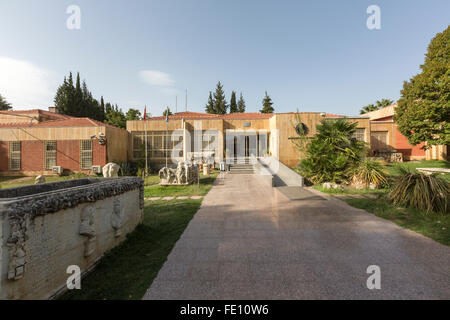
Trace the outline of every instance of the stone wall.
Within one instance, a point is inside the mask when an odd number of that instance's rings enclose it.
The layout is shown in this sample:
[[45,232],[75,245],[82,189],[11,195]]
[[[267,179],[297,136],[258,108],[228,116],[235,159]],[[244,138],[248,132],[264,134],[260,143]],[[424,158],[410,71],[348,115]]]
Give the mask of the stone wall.
[[139,178],[128,177],[124,178],[98,179],[81,179],[70,181],[59,182],[0,191],[0,299],[48,299],[66,288],[66,280],[70,275],[66,273],[68,265],[78,265],[83,273],[93,267],[106,251],[121,243],[129,232],[133,231],[142,220],[143,208],[143,183]]

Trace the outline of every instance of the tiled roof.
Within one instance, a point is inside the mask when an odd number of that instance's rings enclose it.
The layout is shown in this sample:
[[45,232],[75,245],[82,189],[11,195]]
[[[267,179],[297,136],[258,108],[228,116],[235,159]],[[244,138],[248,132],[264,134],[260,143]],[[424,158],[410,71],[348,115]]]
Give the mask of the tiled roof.
[[[267,119],[271,118],[274,114],[254,113],[234,113],[221,115],[215,114],[204,113],[196,112],[179,112],[169,116],[169,120],[186,119],[222,119],[233,120],[231,119],[240,120]],[[158,116],[156,117],[150,117],[146,120],[163,120],[167,118],[164,116]]]
[[336,118],[345,117],[347,116],[341,115],[339,115],[326,113],[326,117]]
[[65,119],[74,118],[74,117],[57,113],[43,110],[39,109],[31,109],[29,110],[9,110],[1,111],[1,114],[19,115],[22,114],[24,115],[37,113],[38,114],[50,116],[56,118]]
[[49,127],[104,127],[117,128],[117,127],[95,120],[88,118],[79,118],[71,117],[67,119],[62,119],[46,121],[37,123],[0,123],[0,128],[11,128],[42,127],[46,128]]

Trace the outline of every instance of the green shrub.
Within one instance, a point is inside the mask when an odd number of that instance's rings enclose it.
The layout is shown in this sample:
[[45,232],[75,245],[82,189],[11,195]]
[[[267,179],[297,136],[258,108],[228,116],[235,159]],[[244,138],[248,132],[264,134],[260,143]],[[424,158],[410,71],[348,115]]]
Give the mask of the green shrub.
[[394,204],[417,209],[428,212],[449,213],[450,183],[447,181],[436,175],[427,175],[422,173],[401,168],[401,174],[397,179],[388,196],[389,198]]
[[317,126],[318,133],[306,144],[305,151],[305,157],[300,161],[299,168],[300,173],[307,179],[314,183],[331,182],[339,183],[348,180],[350,175],[350,170],[357,166],[365,149],[365,143],[354,139],[353,134],[356,129],[357,123],[351,123],[344,119],[336,120],[323,120],[321,124]]
[[351,170],[352,178],[352,182],[355,184],[361,184],[365,186],[365,187],[369,187],[371,184],[376,186],[377,188],[384,185],[388,185],[388,174],[384,169],[382,163],[378,161],[368,160],[367,159],[360,162],[358,166]]

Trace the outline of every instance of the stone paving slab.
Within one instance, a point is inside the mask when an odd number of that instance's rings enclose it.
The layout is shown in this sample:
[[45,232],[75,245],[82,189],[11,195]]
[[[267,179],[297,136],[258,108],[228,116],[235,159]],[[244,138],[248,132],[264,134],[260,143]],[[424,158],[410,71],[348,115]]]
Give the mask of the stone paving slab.
[[162,200],[172,200],[176,198],[173,196],[168,196],[166,197],[162,197]]
[[189,198],[197,200],[199,199],[202,199],[204,197],[202,196],[192,196]]
[[[276,189],[265,185],[258,175],[228,175],[220,184],[216,184],[204,199],[202,205],[174,247],[167,260],[143,299],[450,299],[450,248],[411,231],[403,229],[391,222],[377,217],[362,210],[348,206],[345,202],[312,189],[307,189],[328,200],[314,200],[291,201]],[[365,286],[368,276],[366,272],[368,265],[378,265],[381,270],[381,290],[370,290]]]

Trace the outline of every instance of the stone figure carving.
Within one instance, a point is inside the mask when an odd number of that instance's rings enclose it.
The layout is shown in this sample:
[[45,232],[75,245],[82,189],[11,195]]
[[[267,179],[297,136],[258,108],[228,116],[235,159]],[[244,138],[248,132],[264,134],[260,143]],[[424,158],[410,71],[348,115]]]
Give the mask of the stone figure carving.
[[184,185],[191,184],[196,182],[198,178],[198,165],[189,164],[182,162],[178,162],[176,169],[172,169],[167,167],[163,167],[159,172],[160,184],[163,185]]
[[118,177],[118,173],[120,169],[120,167],[118,164],[111,162],[104,166],[102,170],[103,172],[103,177],[107,178],[114,177]]
[[8,275],[8,280],[17,280],[23,278],[25,270],[26,258],[26,252],[25,243],[27,238],[26,235],[27,226],[25,217],[15,217],[10,220],[10,224],[11,232],[9,237],[7,240],[7,245],[9,254]]
[[119,237],[122,233],[121,229],[124,216],[124,209],[121,205],[120,199],[116,198],[113,202],[113,210],[111,218],[111,224],[113,228],[115,231],[115,237]]
[[35,179],[35,184],[39,184],[47,182],[46,181],[45,177],[41,175],[38,175]]
[[399,162],[403,162],[403,157],[402,153],[401,153],[395,152],[397,153],[392,153],[390,156],[390,162],[399,163]]
[[81,220],[79,232],[80,235],[87,237],[85,244],[85,249],[84,256],[87,257],[91,255],[94,252],[95,248],[96,233],[94,227],[94,212],[95,210],[93,206],[88,205],[81,213]]

